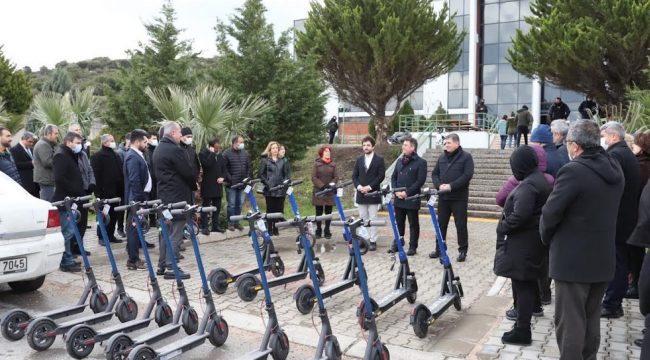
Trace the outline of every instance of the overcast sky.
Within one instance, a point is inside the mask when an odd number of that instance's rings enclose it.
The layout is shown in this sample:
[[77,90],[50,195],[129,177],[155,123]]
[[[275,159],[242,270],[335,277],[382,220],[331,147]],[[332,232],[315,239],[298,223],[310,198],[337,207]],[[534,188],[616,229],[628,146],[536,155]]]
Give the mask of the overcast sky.
[[[35,71],[44,65],[50,68],[62,60],[73,62],[104,56],[114,59],[125,58],[125,50],[137,48],[138,41],[147,41],[147,36],[142,23],[150,21],[159,14],[163,0],[3,0],[0,6],[0,44],[6,57],[19,67],[29,66]],[[183,34],[182,39],[192,39],[194,50],[203,52],[201,56],[208,57],[216,55],[214,27],[217,19],[227,20],[237,7],[241,7],[245,0],[177,0],[173,2],[177,13],[177,26],[186,30]],[[266,19],[274,25],[276,34],[292,27],[294,20],[306,18],[310,7],[309,0],[262,0],[267,8]]]

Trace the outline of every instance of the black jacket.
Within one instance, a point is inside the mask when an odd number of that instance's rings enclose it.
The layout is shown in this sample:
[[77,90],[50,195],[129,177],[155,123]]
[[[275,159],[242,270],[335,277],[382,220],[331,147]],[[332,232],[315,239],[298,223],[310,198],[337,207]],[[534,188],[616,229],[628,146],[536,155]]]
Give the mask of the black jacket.
[[570,112],[571,112],[567,104],[563,103],[558,104],[554,103],[550,106],[550,107],[548,111],[548,115],[551,121],[561,119],[568,119]]
[[331,133],[336,133],[338,130],[338,121],[336,120],[330,120],[330,122],[328,124],[328,131]]
[[224,158],[221,153],[211,152],[206,147],[199,152],[200,163],[203,169],[203,175],[201,185],[201,197],[206,198],[223,198],[223,185],[216,182],[218,178],[225,178],[226,171]]
[[61,144],[55,153],[52,161],[53,173],[55,180],[55,190],[52,202],[62,201],[66,196],[73,197],[85,196],[86,194],[82,176],[78,166],[78,156],[68,147],[64,144]]
[[650,253],[646,253],[641,270],[638,285],[640,295],[639,300],[639,306],[641,314],[645,316],[650,312]]
[[121,163],[116,153],[109,147],[102,146],[102,148],[94,154],[90,158],[96,181],[95,195],[100,198],[105,198],[124,197],[124,183]]
[[633,232],[637,223],[638,215],[638,210],[639,192],[641,177],[641,172],[638,160],[625,141],[621,141],[614,144],[607,148],[607,153],[617,160],[623,172],[625,180],[625,185],[618,211],[616,230],[616,241],[619,243],[625,243]]
[[192,168],[197,179],[200,173],[201,168],[199,160],[195,149],[191,146],[187,145],[181,141],[178,145],[183,149],[186,154],[189,163]]
[[[353,170],[352,177],[353,182],[356,190],[360,186],[370,186],[373,192],[374,191],[380,190],[381,183],[385,178],[385,174],[386,168],[384,159],[374,152],[369,168],[366,170],[365,161],[365,154],[356,159],[355,165]],[[381,197],[366,197],[357,190],[356,193],[356,204],[379,204],[383,201]]]
[[22,183],[19,172],[14,161],[8,147],[4,152],[0,152],[0,172],[4,173],[11,178],[16,182],[22,186]]
[[164,204],[186,201],[191,204],[191,194],[192,190],[197,190],[197,179],[194,170],[188,161],[187,154],[169,135],[165,135],[161,140],[154,154],[153,162],[156,173],[158,196]]
[[540,224],[540,231],[543,242],[550,247],[549,264],[549,277],[560,281],[588,283],[607,282],[613,278],[616,263],[615,254],[616,219],[625,183],[623,172],[615,159],[598,146],[584,151],[581,155],[561,168],[556,179],[554,187],[543,209]]
[[437,190],[441,184],[449,184],[452,192],[438,196],[440,200],[468,200],[469,194],[469,185],[474,173],[474,165],[472,156],[460,147],[455,151],[449,154],[446,150],[440,156],[432,172],[432,182]]
[[284,197],[286,194],[286,190],[277,190],[270,193],[269,189],[278,185],[281,185],[284,181],[289,179],[289,175],[288,170],[284,163],[284,159],[279,159],[275,161],[265,155],[262,155],[260,168],[259,171],[259,176],[263,184],[265,185],[264,190],[264,195],[267,197]]
[[521,182],[509,195],[505,203],[501,219],[497,227],[497,243],[494,267],[494,271],[496,275],[518,280],[535,280],[544,276],[544,266],[548,253],[548,249],[541,241],[539,230],[539,225],[542,209],[551,191],[551,187],[547,179],[538,169],[538,160],[534,150],[527,146],[522,146],[513,152],[510,159],[510,164],[515,178]]
[[[30,157],[23,146],[19,143],[10,149],[10,152],[12,156],[20,177],[22,184],[23,188],[27,191],[31,193],[35,193],[39,191],[39,186],[33,181],[34,171],[34,167],[32,157]],[[32,154],[33,157],[33,151]]]
[[[427,169],[427,161],[418,156],[417,152],[414,152],[411,157],[407,160],[406,164],[403,163],[404,155],[400,156],[397,161],[391,179],[391,187],[394,188],[406,187],[407,196],[412,196],[420,193],[422,187],[426,181]],[[407,201],[394,197],[394,206],[404,209],[411,210],[416,210],[420,209],[421,205],[420,201]]]
[[558,146],[556,146],[558,155],[559,155],[561,160],[562,160],[563,164],[570,162],[570,159],[568,155],[568,150],[566,144],[563,143],[562,145]]
[[568,163],[568,153],[567,156],[567,161],[565,161],[559,153],[555,145],[556,144],[545,144],[543,146],[545,153],[547,161],[547,168],[546,173],[550,174],[554,178],[556,178],[558,172],[561,167]]
[[592,114],[596,113],[598,111],[598,107],[595,101],[591,100],[585,100],[580,104],[579,109],[578,109],[582,119],[590,119],[590,117],[587,111],[587,109],[591,110]]
[[223,152],[223,156],[225,161],[227,172],[226,178],[228,182],[234,185],[239,183],[246,178],[252,178],[252,170],[250,158],[244,150],[236,150],[231,147]]
[[148,200],[150,198],[145,191],[147,184],[151,177],[153,192],[153,176],[146,160],[139,153],[132,149],[126,153],[123,167],[124,181],[125,179],[124,190],[124,203],[128,204],[133,201],[140,202]]
[[638,211],[638,220],[634,230],[627,241],[628,244],[640,247],[650,248],[650,181],[648,181],[642,192],[639,202]]

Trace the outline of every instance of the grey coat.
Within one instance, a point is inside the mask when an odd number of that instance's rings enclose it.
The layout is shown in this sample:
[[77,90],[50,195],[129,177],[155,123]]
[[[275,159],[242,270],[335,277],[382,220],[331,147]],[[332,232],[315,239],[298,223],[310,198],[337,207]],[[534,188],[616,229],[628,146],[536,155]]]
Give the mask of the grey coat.
[[90,164],[88,156],[85,151],[81,151],[77,156],[79,157],[78,165],[83,181],[85,190],[88,190],[91,184],[96,187],[96,182],[93,169]]
[[54,186],[55,182],[52,165],[52,161],[56,150],[56,143],[50,141],[42,137],[36,144],[33,151],[34,171],[34,182],[41,185]]

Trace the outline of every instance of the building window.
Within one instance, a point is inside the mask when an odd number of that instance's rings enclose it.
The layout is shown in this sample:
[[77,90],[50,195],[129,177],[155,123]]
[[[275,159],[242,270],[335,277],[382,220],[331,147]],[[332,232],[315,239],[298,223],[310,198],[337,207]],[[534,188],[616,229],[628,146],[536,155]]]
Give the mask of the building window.
[[[467,108],[468,104],[469,82],[469,34],[467,34],[463,42],[462,55],[457,65],[452,69],[448,75],[448,100],[447,109],[456,109]],[[469,0],[456,0],[450,2],[450,16],[456,14],[453,19],[457,26],[458,33],[460,33],[465,29],[469,29],[470,25],[470,16],[471,10],[469,4]]]

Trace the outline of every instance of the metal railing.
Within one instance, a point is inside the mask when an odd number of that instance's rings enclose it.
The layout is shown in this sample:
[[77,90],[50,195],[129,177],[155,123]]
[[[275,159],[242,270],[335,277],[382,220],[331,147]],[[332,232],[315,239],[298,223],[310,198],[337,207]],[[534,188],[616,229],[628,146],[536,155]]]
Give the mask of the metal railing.
[[472,113],[468,114],[443,114],[421,115],[400,115],[398,120],[399,122],[399,131],[408,130],[412,132],[416,132],[435,131],[441,130],[446,131],[473,130],[482,131],[487,131],[493,128],[499,119],[494,115],[487,113]]

